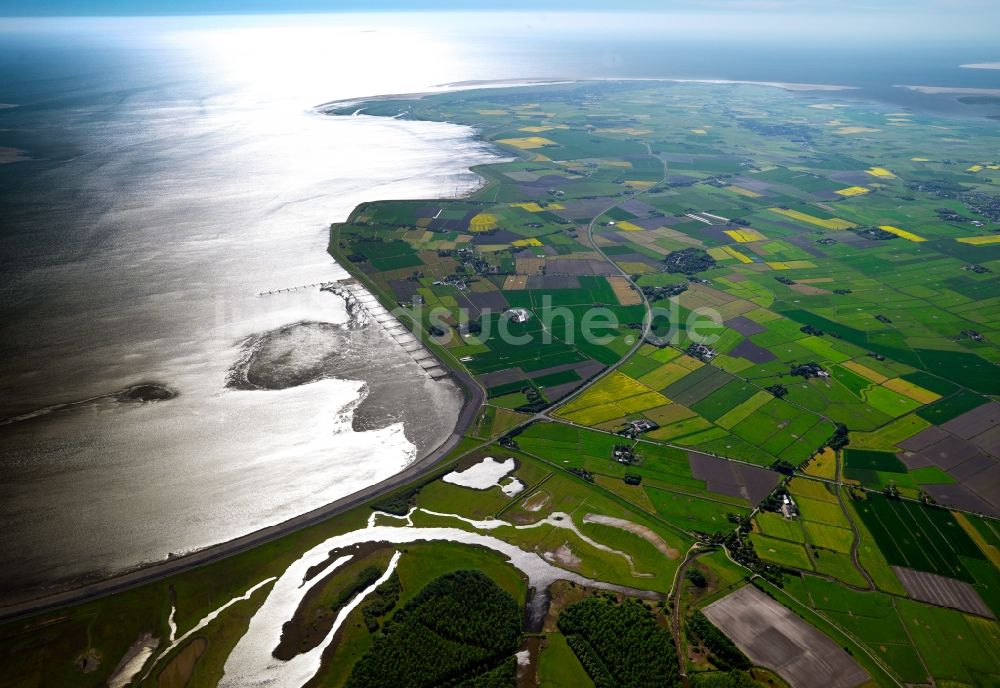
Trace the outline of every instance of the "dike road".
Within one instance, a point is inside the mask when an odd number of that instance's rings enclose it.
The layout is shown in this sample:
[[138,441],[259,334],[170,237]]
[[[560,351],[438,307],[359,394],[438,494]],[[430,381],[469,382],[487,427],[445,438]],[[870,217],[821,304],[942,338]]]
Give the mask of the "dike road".
[[[453,431],[439,446],[391,477],[328,504],[275,525],[260,529],[235,539],[108,577],[98,581],[0,608],[0,623],[7,623],[43,613],[92,601],[219,561],[281,538],[286,535],[318,524],[413,482],[430,472],[456,447],[475,418],[486,398],[485,389],[466,372],[444,360],[433,348],[427,347],[458,384],[466,398]],[[650,330],[650,324],[647,320],[640,335],[626,354],[564,399],[562,403],[578,396],[615,370],[641,346]],[[615,207],[643,194],[644,190],[615,202],[599,215],[594,217],[587,227],[588,239],[600,255],[611,264],[638,290],[630,275],[621,270],[593,241],[593,231],[598,218]],[[349,269],[350,262],[333,255],[377,301],[385,298],[364,276]],[[544,412],[534,415],[518,427],[523,427],[538,420],[551,420]],[[666,162],[654,155],[647,144],[647,152],[660,160],[664,167],[662,182],[666,182],[669,168]],[[645,296],[639,291],[648,314],[650,305]],[[486,446],[488,441],[475,448]]]

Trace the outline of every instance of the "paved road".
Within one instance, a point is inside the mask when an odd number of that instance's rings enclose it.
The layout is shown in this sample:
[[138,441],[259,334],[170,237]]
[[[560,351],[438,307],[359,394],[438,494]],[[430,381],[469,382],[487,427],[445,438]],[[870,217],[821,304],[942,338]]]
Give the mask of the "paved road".
[[[485,399],[485,392],[480,384],[464,371],[442,360],[443,365],[459,383],[467,397],[453,432],[439,447],[394,476],[319,508],[275,525],[254,532],[233,540],[102,580],[88,585],[0,608],[0,624],[59,608],[91,601],[218,561],[280,538],[295,531],[317,524],[414,481],[432,470],[458,443],[475,418]],[[572,396],[576,396],[616,369],[640,347],[651,325],[647,322],[640,337],[625,356],[577,390]],[[609,263],[620,269],[593,241],[593,231],[599,215],[588,224],[588,237],[597,252]],[[356,274],[356,278],[377,298],[382,299],[378,290],[374,288],[363,274]],[[624,198],[608,207],[606,212],[644,193],[640,192]],[[546,414],[537,414],[518,427],[523,427],[538,419],[547,418]],[[638,289],[628,274],[622,271],[622,275]],[[639,290],[648,313],[649,303]],[[667,166],[664,162],[664,182],[667,176]]]
[[13,605],[0,608],[0,624],[59,608],[91,601],[165,578],[193,568],[204,566],[275,540],[293,532],[315,525],[414,481],[434,469],[438,464],[457,444],[473,421],[485,398],[483,388],[463,371],[451,370],[452,377],[460,384],[466,398],[453,432],[442,444],[392,477],[309,512],[233,540],[147,566],[78,588],[72,589]]
[[[645,144],[648,154],[658,159],[665,169],[661,180],[652,186],[625,197],[608,207],[592,219],[588,226],[587,231],[588,240],[594,250],[607,262],[617,270],[640,295],[646,313],[641,334],[627,352],[614,363],[592,378],[572,393],[560,400],[556,406],[562,406],[584,393],[588,389],[623,365],[642,345],[652,329],[651,305],[646,296],[628,273],[610,258],[603,251],[594,241],[593,234],[594,228],[599,218],[619,206],[642,195],[650,189],[666,182],[669,174],[669,164],[658,156],[653,154],[649,144]],[[533,420],[551,420],[549,415],[551,408],[534,415]]]

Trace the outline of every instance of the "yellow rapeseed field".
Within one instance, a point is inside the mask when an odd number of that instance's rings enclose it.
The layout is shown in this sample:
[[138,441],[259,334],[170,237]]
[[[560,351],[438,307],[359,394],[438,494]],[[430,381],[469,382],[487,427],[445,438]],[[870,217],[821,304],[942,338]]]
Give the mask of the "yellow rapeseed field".
[[870,189],[859,186],[853,186],[835,191],[836,194],[847,197],[857,196],[869,193]]
[[788,210],[775,207],[769,209],[773,212],[801,221],[832,230],[845,230],[857,226],[840,218],[823,219],[794,210]]
[[843,367],[877,384],[885,382],[888,378],[880,373],[859,363],[852,361],[847,361],[840,364]]
[[941,398],[940,395],[900,378],[894,378],[886,381],[882,386],[893,391],[908,397],[922,404],[929,404]]
[[541,212],[545,210],[544,208],[537,203],[533,202],[526,202],[522,203],[511,203],[510,206],[512,207],[519,208],[525,210],[529,212]]
[[735,258],[742,263],[747,264],[754,262],[752,259],[742,252],[732,247],[727,246],[723,248],[728,254]]
[[872,167],[865,171],[871,175],[876,177],[883,178],[893,178],[896,176],[892,172],[887,169],[880,167]]
[[878,228],[913,242],[924,242],[926,239],[910,232],[890,225],[883,225]]
[[986,245],[1000,243],[1000,234],[993,235],[980,236],[966,237],[960,237],[956,239],[958,242],[973,245]]
[[669,399],[622,373],[614,372],[594,385],[579,397],[557,411],[556,415],[581,424],[590,425],[670,403]]
[[836,478],[836,455],[834,451],[828,447],[826,447],[808,463],[803,470],[808,475],[812,475],[818,477],[832,479]]
[[816,267],[816,265],[810,261],[806,260],[794,260],[790,261],[773,261],[765,262],[768,266],[775,270],[803,269]]
[[725,230],[725,234],[726,234],[739,243],[747,243],[766,239],[766,237],[758,231],[750,228],[734,230]]
[[529,137],[503,139],[496,141],[499,143],[511,146],[520,149],[532,149],[539,148],[550,145],[556,145],[554,141],[540,136],[533,136]]
[[752,259],[747,256],[738,250],[730,246],[725,246],[721,247],[715,247],[708,250],[709,255],[718,260],[725,260],[733,257],[742,263],[753,263]]
[[479,213],[470,220],[469,230],[472,232],[487,232],[497,227],[497,220],[496,216],[490,213]]

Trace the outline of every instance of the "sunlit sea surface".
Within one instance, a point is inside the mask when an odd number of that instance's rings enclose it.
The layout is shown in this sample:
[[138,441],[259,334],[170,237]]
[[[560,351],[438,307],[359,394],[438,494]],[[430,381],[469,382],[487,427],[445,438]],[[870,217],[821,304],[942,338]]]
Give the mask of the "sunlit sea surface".
[[[606,31],[560,29],[554,16],[494,23],[487,32],[481,19],[374,15],[309,18],[85,20],[0,23],[0,103],[16,106],[0,108],[0,155],[27,159],[0,166],[0,420],[0,565],[0,599],[8,601],[88,576],[117,571],[236,537],[302,513],[389,476],[449,436],[462,398],[451,382],[431,382],[396,344],[375,329],[353,331],[340,298],[314,289],[258,298],[257,292],[338,279],[347,275],[326,253],[327,228],[363,200],[461,195],[477,183],[467,167],[497,158],[465,128],[449,124],[319,115],[312,106],[338,98],[421,91],[453,81],[542,77],[692,77],[858,84],[868,94],[944,110],[961,110],[955,103],[892,90],[894,82],[995,87],[996,74],[956,69],[959,63],[995,59],[984,46],[922,51],[905,66],[872,58],[871,47],[842,52],[839,62],[817,48],[796,62],[771,50],[750,52],[729,40],[714,44],[611,25]],[[268,389],[235,389],[226,385],[231,368],[264,339],[277,370]],[[123,402],[114,394],[145,381],[175,389],[176,398],[153,403]]]

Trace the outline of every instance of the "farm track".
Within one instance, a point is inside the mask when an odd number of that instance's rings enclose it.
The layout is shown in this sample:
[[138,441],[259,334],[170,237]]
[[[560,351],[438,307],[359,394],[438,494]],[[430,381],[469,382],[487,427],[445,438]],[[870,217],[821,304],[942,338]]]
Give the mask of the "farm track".
[[687,552],[684,559],[676,572],[668,598],[672,602],[671,619],[671,626],[679,668],[679,674],[684,688],[688,688],[689,684],[686,659],[683,652],[680,629],[680,592],[683,585],[683,579],[689,564],[699,557],[709,553],[714,550],[700,548],[696,543]]
[[853,538],[850,552],[853,566],[861,573],[867,582],[869,590],[874,591],[877,589],[869,573],[861,564],[858,555],[858,551],[861,538],[860,531],[850,513],[844,500],[843,493],[843,483],[841,477],[843,469],[843,460],[841,456],[835,456],[835,465],[836,467],[835,478],[838,484],[835,490],[839,505],[846,518],[850,524],[853,535]]

